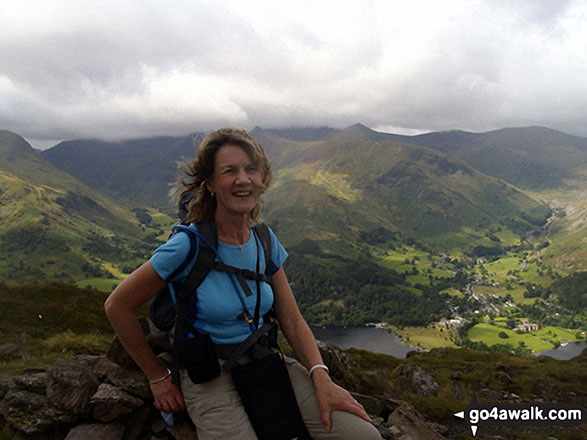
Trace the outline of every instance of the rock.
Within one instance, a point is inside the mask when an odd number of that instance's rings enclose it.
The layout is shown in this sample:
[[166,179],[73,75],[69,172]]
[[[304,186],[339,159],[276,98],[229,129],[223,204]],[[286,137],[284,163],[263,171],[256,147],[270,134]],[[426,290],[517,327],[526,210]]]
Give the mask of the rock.
[[466,390],[461,385],[457,383],[451,382],[451,388],[456,398],[461,401],[466,400],[468,397]]
[[96,358],[90,366],[92,373],[100,380],[106,379],[115,386],[133,395],[149,400],[152,396],[148,381],[141,371],[133,370],[129,370],[103,356]]
[[502,383],[510,385],[513,384],[513,381],[510,375],[504,371],[499,371],[494,374],[495,378],[502,382]]
[[133,396],[114,386],[103,382],[98,388],[97,392],[91,397],[90,402],[92,409],[92,415],[96,420],[104,422],[109,422],[124,414],[130,413],[144,405],[143,400]]
[[428,426],[439,434],[444,435],[448,434],[449,430],[447,427],[439,423],[428,422]]
[[28,435],[39,434],[52,428],[55,424],[71,422],[75,420],[75,416],[66,411],[61,410],[49,404],[45,396],[25,390],[12,390],[7,393],[0,405],[0,414],[9,425],[18,430]]
[[380,399],[370,396],[358,393],[351,393],[354,398],[363,406],[368,414],[372,416],[378,416],[382,417],[384,413],[384,402]]
[[145,430],[149,417],[154,411],[153,407],[149,405],[145,405],[129,415],[125,422],[125,431],[124,440],[137,440]]
[[81,416],[87,415],[90,397],[94,394],[98,386],[96,379],[90,372],[88,368],[82,365],[58,359],[47,371],[47,384],[46,391],[48,401],[55,406]]
[[173,427],[167,427],[167,431],[177,440],[196,440],[198,439],[196,431],[194,427],[185,420],[180,420],[175,423]]
[[407,392],[426,397],[427,396],[435,396],[438,394],[439,386],[435,380],[418,365],[409,363],[397,367],[394,372],[398,374],[398,380],[396,386],[401,394]]
[[14,384],[13,376],[3,375],[4,374],[0,375],[0,400],[2,400],[8,391],[12,390],[17,388],[15,382]]
[[491,402],[500,402],[503,398],[503,393],[497,390],[495,390],[487,388],[484,388],[479,391],[478,396],[479,400],[481,400]]
[[373,423],[375,424],[373,425],[377,428],[383,440],[395,440],[398,438],[395,433],[393,429],[389,429],[381,425]]
[[[138,318],[140,325],[149,345],[156,355],[162,352],[170,352],[172,347],[167,333],[159,331],[150,320],[142,316]],[[124,348],[117,337],[115,337],[107,351],[106,356],[110,360],[130,370],[139,370],[137,365]]]
[[30,391],[36,393],[44,395],[46,392],[47,372],[42,372],[40,373],[28,374],[21,376],[16,376],[13,380],[15,384],[18,388]]
[[65,438],[65,440],[122,440],[125,433],[125,427],[119,424],[106,424],[93,423],[89,424],[85,424],[79,425],[70,430],[68,434]]
[[345,388],[352,388],[349,383],[349,374],[351,371],[355,371],[359,369],[357,365],[350,359],[348,355],[336,347],[317,340],[317,344],[325,364],[328,365],[330,371],[330,375],[333,379],[337,379]]
[[43,373],[47,371],[47,369],[43,367],[29,367],[31,368],[26,368],[23,370],[23,374],[30,374]]
[[0,344],[0,361],[9,361],[17,359],[21,359],[29,354],[24,348],[17,344],[11,343]]
[[445,438],[429,426],[423,417],[413,406],[406,402],[401,402],[400,406],[390,415],[387,422],[384,426],[394,431],[395,438],[403,440],[440,440]]

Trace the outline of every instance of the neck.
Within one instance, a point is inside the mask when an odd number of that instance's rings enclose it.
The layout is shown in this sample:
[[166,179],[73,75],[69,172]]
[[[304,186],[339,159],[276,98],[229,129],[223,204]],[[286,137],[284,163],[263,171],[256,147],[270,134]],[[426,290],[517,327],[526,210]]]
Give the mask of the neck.
[[216,212],[215,221],[219,240],[227,244],[242,245],[248,241],[250,232],[248,226],[247,216],[220,216]]

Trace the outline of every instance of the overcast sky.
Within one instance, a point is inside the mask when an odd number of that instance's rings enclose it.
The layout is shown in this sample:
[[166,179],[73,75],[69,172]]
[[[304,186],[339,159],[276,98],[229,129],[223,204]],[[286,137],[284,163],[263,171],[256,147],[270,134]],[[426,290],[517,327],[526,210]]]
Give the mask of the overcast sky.
[[339,129],[359,122],[378,130],[406,134],[453,129],[483,131],[510,126],[540,125],[587,137],[587,1],[542,0],[320,1],[196,1],[115,0],[33,1],[5,1],[0,10],[0,128],[20,133],[36,147],[47,147],[61,140],[84,137],[121,138],[186,134],[227,125],[250,129],[257,125],[267,128],[328,125]]

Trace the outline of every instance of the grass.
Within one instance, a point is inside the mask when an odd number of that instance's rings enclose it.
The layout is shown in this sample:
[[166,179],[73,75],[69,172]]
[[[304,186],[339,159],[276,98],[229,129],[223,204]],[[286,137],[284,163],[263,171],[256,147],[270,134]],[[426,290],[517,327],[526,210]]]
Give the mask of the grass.
[[116,279],[104,278],[90,278],[76,282],[76,286],[80,288],[88,288],[88,286],[93,289],[103,292],[111,292],[116,284],[119,284],[121,280]]
[[105,352],[112,341],[112,335],[97,334],[97,333],[78,335],[71,332],[64,332],[52,336],[42,341],[42,344],[49,352],[75,354],[94,355],[99,355]]
[[91,333],[112,334],[112,329],[103,311],[103,305],[108,293],[78,288],[67,284],[50,283],[12,287],[0,285],[0,302],[4,305],[0,310],[0,342],[10,342],[23,332],[32,338],[44,338],[70,330],[77,334],[87,334]]
[[[515,348],[522,343],[527,347],[535,352],[551,349],[555,347],[555,343],[577,341],[576,335],[572,331],[558,327],[546,326],[534,332],[520,334],[507,328],[503,321],[498,321],[502,325],[494,325],[486,323],[480,323],[469,329],[467,336],[473,341],[481,341],[489,346],[499,344],[503,344],[507,343],[511,345]],[[502,332],[509,337],[503,338],[498,335]]]
[[438,326],[432,325],[425,327],[406,327],[400,328],[393,326],[391,328],[394,333],[405,343],[427,349],[442,347],[457,347],[451,340],[452,331]]
[[[497,396],[516,394],[525,402],[554,401],[569,403],[581,403],[581,398],[587,394],[587,370],[581,367],[584,360],[560,361],[547,357],[535,358],[526,358],[500,353],[482,352],[464,349],[441,348],[425,352],[415,353],[407,359],[396,359],[389,356],[371,353],[356,349],[349,349],[344,351],[359,365],[360,371],[355,373],[355,379],[360,380],[363,387],[371,386],[373,394],[390,393],[390,384],[396,383],[397,379],[396,367],[408,364],[417,364],[439,384],[439,393],[434,396],[424,397],[410,393],[404,393],[400,397],[392,386],[390,395],[409,402],[428,418],[436,421],[448,427],[457,428],[459,422],[454,417],[454,413],[464,410],[470,403],[474,391],[480,403],[506,403],[508,399],[503,399]],[[553,436],[561,440],[584,438],[585,426],[563,429],[556,427],[541,428],[539,431],[525,428],[507,428],[512,434],[506,438],[531,439],[541,439]],[[380,379],[379,389],[375,388],[375,381],[369,377],[375,376]],[[453,433],[452,438],[473,438],[467,435],[460,437]],[[482,427],[480,432],[488,434],[488,428]],[[505,427],[501,427],[501,434],[505,433]],[[503,380],[504,375],[511,380]]]

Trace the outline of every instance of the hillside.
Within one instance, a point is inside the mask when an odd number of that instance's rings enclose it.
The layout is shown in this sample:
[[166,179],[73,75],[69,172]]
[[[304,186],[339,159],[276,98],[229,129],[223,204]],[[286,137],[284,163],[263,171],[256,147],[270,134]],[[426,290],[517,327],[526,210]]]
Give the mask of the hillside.
[[133,267],[148,254],[153,245],[154,237],[159,235],[158,228],[141,229],[137,216],[129,205],[119,205],[67,174],[55,168],[41,157],[18,135],[4,131],[0,133],[0,270],[4,283],[18,284],[51,280],[74,281],[99,278],[104,280],[118,278],[123,265]]
[[[581,186],[574,192],[569,189],[523,191],[509,183],[483,173],[461,159],[431,148],[404,141],[409,137],[381,134],[359,124],[342,131],[292,129],[286,133],[291,138],[321,138],[310,142],[299,142],[279,136],[279,132],[256,128],[253,132],[271,156],[275,178],[271,190],[265,195],[264,217],[291,254],[285,266],[303,313],[313,325],[334,325],[385,322],[398,326],[422,326],[440,322],[444,318],[475,319],[475,313],[509,315],[518,324],[530,318],[541,322],[551,315],[550,323],[579,336],[585,319],[582,309],[566,309],[562,303],[543,294],[556,280],[586,268],[584,240],[586,231],[584,202],[580,203]],[[162,212],[175,212],[167,200],[167,182],[174,180],[178,152],[191,147],[192,136],[115,142],[85,141],[65,142],[40,155],[18,136],[4,132],[2,210],[0,273],[8,284],[59,280],[108,291],[146,258],[167,235],[172,219]],[[429,134],[447,152],[452,138],[468,144],[479,135],[462,132]],[[55,164],[73,171],[93,186],[91,190],[77,178],[56,169],[42,158],[51,157]]]
[[431,147],[458,157],[484,173],[502,179],[519,187],[530,190],[540,190],[567,186],[577,179],[584,181],[587,177],[587,139],[569,135],[543,127],[528,127],[524,128],[508,128],[485,133],[476,134],[461,132],[447,132],[413,137],[412,142]]
[[[320,129],[285,132],[291,137],[307,138],[316,133],[330,133],[330,137],[318,142],[297,142],[278,136],[279,131],[266,131],[257,127],[253,132],[263,144],[273,162],[275,178],[274,188],[267,195],[266,219],[279,227],[286,245],[294,245],[304,238],[322,241],[330,250],[346,248],[356,256],[359,252],[358,235],[382,227],[404,239],[408,237],[424,244],[449,249],[467,244],[490,245],[487,235],[496,228],[504,228],[519,236],[544,223],[549,213],[548,208],[528,197],[510,185],[490,178],[460,161],[430,149],[394,140],[407,137],[379,133],[357,124],[347,129],[334,132]],[[193,155],[191,148],[192,137],[178,138],[157,138],[111,143],[96,141],[67,141],[43,152],[42,156],[92,187],[120,197],[169,211],[168,186],[176,177],[176,163],[184,157]]]
[[[405,360],[355,349],[342,350],[320,343],[320,350],[334,381],[349,390],[361,402],[376,424],[387,428],[385,438],[393,439],[408,433],[414,438],[455,439],[471,438],[471,426],[453,415],[468,408],[474,393],[479,402],[488,404],[549,403],[584,405],[587,394],[586,352],[571,361],[558,361],[549,357],[529,358],[506,354],[442,348],[424,352],[411,352]],[[71,428],[79,424],[88,424],[88,418],[79,414],[65,418],[55,407],[62,408],[63,401],[51,400],[54,406],[38,405],[39,400],[46,401],[49,397],[45,385],[48,376],[63,375],[60,385],[69,390],[79,402],[81,393],[75,393],[88,378],[80,375],[80,366],[95,365],[89,380],[108,378],[116,392],[108,402],[111,407],[126,409],[116,398],[127,393],[143,398],[145,409],[116,419],[100,420],[100,424],[91,426],[95,431],[105,423],[118,423],[132,433],[138,415],[143,414],[140,430],[157,432],[159,436],[171,434],[180,439],[177,431],[154,427],[159,415],[152,408],[147,385],[142,375],[133,373],[122,361],[127,359],[112,340],[109,324],[103,311],[104,294],[59,284],[13,287],[0,286],[0,302],[10,305],[11,313],[0,309],[0,343],[14,347],[13,356],[0,362],[0,410],[5,417],[0,417],[0,439],[25,438],[19,431],[26,430],[40,438],[64,439]],[[586,425],[576,426],[514,427],[503,424],[499,426],[480,425],[478,435],[482,438],[499,438],[507,440],[556,438],[560,440],[573,440],[585,437]],[[291,348],[281,341],[284,352],[292,356]],[[161,346],[153,336],[151,342],[160,352]],[[187,424],[181,432],[192,433]],[[111,365],[112,361],[119,361],[118,367]]]
[[272,158],[275,170],[275,185],[267,195],[266,216],[272,224],[276,223],[287,242],[293,243],[304,238],[315,240],[325,249],[345,248],[348,253],[361,244],[358,234],[369,232],[380,227],[396,235],[396,241],[405,241],[408,237],[425,245],[447,249],[491,244],[489,233],[498,229],[508,230],[519,237],[545,223],[550,211],[547,207],[529,197],[512,186],[483,174],[460,160],[424,147],[391,141],[352,141],[329,140],[291,146]]
[[177,179],[177,164],[187,158],[192,158],[196,151],[194,143],[197,139],[201,140],[202,134],[194,134],[182,137],[163,137],[111,142],[96,140],[75,140],[63,142],[41,153],[42,158],[61,170],[75,177],[89,186],[115,197],[121,198],[139,205],[173,210],[168,203],[170,186]]

